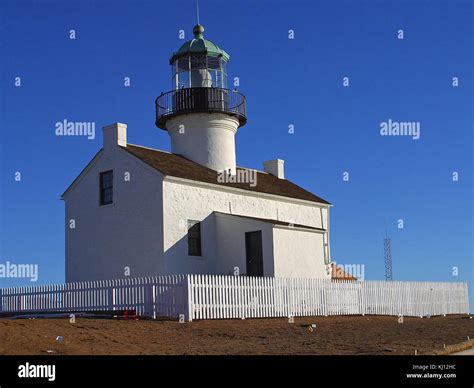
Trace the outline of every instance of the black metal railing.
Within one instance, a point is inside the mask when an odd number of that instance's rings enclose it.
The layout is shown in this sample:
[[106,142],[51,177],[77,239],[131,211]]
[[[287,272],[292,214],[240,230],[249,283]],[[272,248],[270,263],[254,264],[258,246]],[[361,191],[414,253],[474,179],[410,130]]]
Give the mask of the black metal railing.
[[246,100],[244,95],[236,91],[222,88],[194,87],[196,88],[185,88],[171,91],[160,95],[155,101],[156,107],[156,126],[162,129],[166,129],[166,122],[167,120],[180,114],[200,112],[222,112],[236,117],[239,121],[241,126],[246,123]]

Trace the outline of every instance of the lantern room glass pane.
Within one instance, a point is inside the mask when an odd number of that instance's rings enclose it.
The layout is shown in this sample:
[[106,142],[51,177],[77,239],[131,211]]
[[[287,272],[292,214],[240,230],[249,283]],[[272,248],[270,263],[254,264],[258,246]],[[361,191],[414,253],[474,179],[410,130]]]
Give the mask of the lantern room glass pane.
[[201,55],[191,55],[189,56],[180,58],[175,61],[172,66],[172,79],[173,89],[178,89],[194,87],[204,87],[227,88],[227,63],[220,57]]
[[187,71],[189,70],[189,57],[184,57],[177,59],[176,64],[177,70],[178,72]]
[[221,67],[219,71],[218,70],[216,76],[217,82],[216,80],[218,87],[226,89],[227,87],[227,63],[221,59],[221,64],[220,62]]
[[221,58],[219,57],[208,57],[207,60],[207,65],[208,69],[215,70],[220,70],[221,66]]
[[226,78],[226,62],[220,57],[208,57],[207,66],[212,76],[212,87],[222,88],[226,88],[227,81]]
[[205,55],[194,55],[190,57],[190,60],[191,70],[202,69],[206,69],[207,67],[207,59]]
[[212,77],[207,67],[207,57],[204,55],[194,55],[190,57],[191,75],[191,87],[212,87]]
[[178,75],[177,89],[188,88],[189,88],[189,71],[182,71],[184,72],[180,72]]
[[180,89],[189,87],[189,57],[184,57],[176,60],[172,67],[173,76],[172,77],[172,83],[173,89]]

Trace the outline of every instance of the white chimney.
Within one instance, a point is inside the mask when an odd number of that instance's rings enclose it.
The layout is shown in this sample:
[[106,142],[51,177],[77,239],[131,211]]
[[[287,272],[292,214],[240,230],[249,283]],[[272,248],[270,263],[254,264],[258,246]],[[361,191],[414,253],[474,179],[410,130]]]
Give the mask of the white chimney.
[[280,159],[276,159],[276,160],[265,161],[264,164],[264,171],[279,178],[280,179],[284,179],[284,160]]
[[127,125],[122,123],[115,123],[110,125],[103,127],[103,147],[105,150],[110,149],[117,146],[121,146],[126,147],[127,145]]

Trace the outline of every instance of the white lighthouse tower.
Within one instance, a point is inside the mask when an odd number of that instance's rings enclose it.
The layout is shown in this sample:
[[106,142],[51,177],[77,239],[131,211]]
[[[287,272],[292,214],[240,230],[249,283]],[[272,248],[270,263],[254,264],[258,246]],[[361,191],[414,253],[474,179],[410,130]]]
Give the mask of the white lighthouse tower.
[[189,159],[216,171],[226,171],[235,174],[236,164],[235,135],[239,127],[246,123],[246,107],[245,96],[235,90],[227,90],[227,66],[230,56],[214,43],[203,38],[204,27],[198,24],[193,28],[194,38],[183,44],[177,52],[173,53],[170,62],[172,69],[172,84],[173,90],[161,94],[156,100],[156,126],[169,132],[171,140],[171,147],[172,153],[181,155]]

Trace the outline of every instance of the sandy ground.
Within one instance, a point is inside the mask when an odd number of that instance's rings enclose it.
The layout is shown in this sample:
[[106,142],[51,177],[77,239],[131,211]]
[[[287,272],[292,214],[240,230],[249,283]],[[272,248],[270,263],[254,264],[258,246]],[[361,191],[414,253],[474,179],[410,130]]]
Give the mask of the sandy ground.
[[451,355],[459,355],[474,356],[474,348],[472,348],[459,352],[454,353]]
[[[5,355],[63,354],[78,355],[164,354],[169,355],[218,355],[231,354],[235,355],[302,354],[325,355],[360,354],[413,355],[416,348],[418,354],[429,354],[443,350],[444,346],[455,344],[474,338],[474,320],[464,315],[426,318],[404,318],[404,323],[398,323],[398,317],[365,316],[317,317],[295,318],[294,323],[289,323],[288,319],[262,319],[197,321],[190,323],[180,323],[176,321],[166,321],[132,320],[124,321],[78,318],[73,325],[66,319],[42,319],[0,320],[0,354]],[[318,326],[311,332],[307,327],[314,322]],[[62,341],[56,341],[57,336],[63,337]]]

